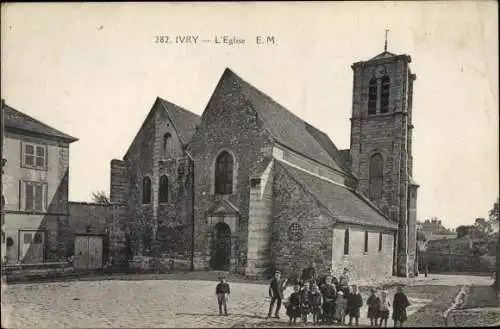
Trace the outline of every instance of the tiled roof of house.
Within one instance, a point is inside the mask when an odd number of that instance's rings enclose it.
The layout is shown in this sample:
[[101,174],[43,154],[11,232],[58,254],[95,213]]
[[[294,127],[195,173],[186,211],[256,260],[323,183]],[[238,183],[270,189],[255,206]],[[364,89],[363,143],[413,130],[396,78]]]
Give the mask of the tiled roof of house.
[[[264,121],[265,126],[277,143],[282,145],[317,162],[334,169],[342,171],[343,167],[336,147],[327,135],[318,129],[303,120],[279,104],[270,97],[247,82],[229,69],[226,69],[221,79],[222,81],[226,79],[234,85],[238,86],[238,90],[242,93],[244,97],[253,107]],[[218,93],[217,89],[214,93]],[[224,85],[220,82],[219,85]]]
[[5,103],[3,107],[4,111],[5,129],[10,129],[8,128],[34,133],[40,135],[59,139],[64,140],[71,143],[77,141],[78,139],[62,132],[52,127],[51,127],[32,117],[13,108],[6,104]]
[[201,118],[200,116],[178,106],[159,97],[158,98],[160,102],[169,115],[175,126],[178,132],[183,138],[185,143],[189,142],[194,134],[199,123]]
[[340,222],[344,223],[393,229],[397,229],[398,225],[383,215],[377,208],[364,198],[352,190],[342,185],[331,182],[289,165],[282,162],[277,161],[277,165],[282,166],[290,176],[294,179],[323,206]]

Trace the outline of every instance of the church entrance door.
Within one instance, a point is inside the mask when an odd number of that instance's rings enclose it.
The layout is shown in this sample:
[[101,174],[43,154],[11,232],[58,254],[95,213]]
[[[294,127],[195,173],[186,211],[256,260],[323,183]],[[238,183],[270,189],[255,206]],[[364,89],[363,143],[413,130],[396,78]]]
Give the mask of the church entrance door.
[[214,270],[228,270],[230,265],[231,251],[231,231],[229,226],[225,223],[217,223],[215,226],[215,232],[211,263]]

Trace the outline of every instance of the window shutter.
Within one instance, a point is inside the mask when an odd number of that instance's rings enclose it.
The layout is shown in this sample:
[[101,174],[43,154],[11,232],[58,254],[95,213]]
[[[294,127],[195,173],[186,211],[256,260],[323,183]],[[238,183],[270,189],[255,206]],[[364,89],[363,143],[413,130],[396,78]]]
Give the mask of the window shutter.
[[25,183],[25,209],[28,210],[33,210],[34,208],[34,189],[32,184],[30,183]]

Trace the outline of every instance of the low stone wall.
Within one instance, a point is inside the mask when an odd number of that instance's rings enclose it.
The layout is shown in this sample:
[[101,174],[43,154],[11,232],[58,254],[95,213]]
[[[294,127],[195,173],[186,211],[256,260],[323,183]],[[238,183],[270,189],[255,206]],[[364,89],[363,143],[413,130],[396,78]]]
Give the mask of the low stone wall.
[[66,276],[71,273],[74,273],[74,269],[72,264],[67,262],[53,262],[49,263],[29,264],[2,265],[2,278],[8,282],[15,281],[21,281],[33,279],[45,279]]
[[166,257],[137,256],[136,256],[135,255],[133,259],[130,263],[130,269],[137,271],[150,271],[160,273],[169,273],[175,271],[185,271],[190,270],[191,265],[190,262],[183,259],[179,259]]

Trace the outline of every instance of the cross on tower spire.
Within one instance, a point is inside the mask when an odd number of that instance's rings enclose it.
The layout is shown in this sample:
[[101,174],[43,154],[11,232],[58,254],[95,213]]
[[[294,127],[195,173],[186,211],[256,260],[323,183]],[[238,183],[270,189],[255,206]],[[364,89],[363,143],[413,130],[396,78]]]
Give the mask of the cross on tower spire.
[[384,52],[387,52],[387,40],[388,32],[390,31],[389,29],[385,29],[385,39]]

